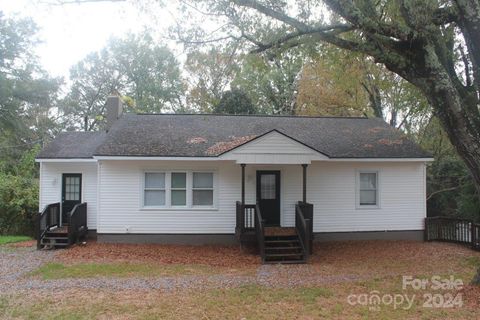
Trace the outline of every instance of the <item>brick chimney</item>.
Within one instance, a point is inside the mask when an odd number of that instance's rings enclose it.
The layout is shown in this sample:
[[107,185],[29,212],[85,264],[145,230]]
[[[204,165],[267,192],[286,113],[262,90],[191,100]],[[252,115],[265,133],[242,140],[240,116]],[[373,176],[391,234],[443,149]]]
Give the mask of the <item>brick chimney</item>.
[[106,131],[108,132],[111,128],[114,123],[122,116],[123,110],[123,104],[120,96],[118,95],[111,95],[107,97],[106,108]]

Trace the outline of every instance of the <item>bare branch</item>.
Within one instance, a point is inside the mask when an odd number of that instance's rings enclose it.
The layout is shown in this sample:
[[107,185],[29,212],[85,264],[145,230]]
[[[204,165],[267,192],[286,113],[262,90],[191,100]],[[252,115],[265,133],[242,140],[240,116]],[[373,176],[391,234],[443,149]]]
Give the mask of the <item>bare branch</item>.
[[431,193],[426,199],[427,201],[433,197],[434,195],[445,192],[450,191],[451,191],[455,190],[459,188],[459,186],[454,186],[456,187],[452,187],[439,190],[436,191]]

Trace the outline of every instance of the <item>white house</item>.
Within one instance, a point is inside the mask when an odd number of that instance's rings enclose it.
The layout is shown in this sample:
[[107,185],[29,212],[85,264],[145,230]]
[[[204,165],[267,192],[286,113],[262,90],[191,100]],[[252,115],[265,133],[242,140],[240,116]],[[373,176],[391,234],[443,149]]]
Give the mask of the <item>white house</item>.
[[58,228],[70,223],[69,213],[76,204],[85,203],[88,231],[96,234],[98,242],[231,243],[242,241],[263,242],[260,246],[268,262],[268,253],[284,261],[278,251],[271,248],[277,242],[279,249],[283,240],[299,240],[302,254],[311,249],[308,239],[325,240],[382,239],[422,239],[426,212],[426,180],[425,165],[432,158],[399,131],[377,118],[303,117],[285,116],[178,114],[123,114],[119,97],[110,97],[107,103],[107,132],[67,132],[59,135],[37,157],[40,167],[40,209],[59,202],[61,215],[50,224]]

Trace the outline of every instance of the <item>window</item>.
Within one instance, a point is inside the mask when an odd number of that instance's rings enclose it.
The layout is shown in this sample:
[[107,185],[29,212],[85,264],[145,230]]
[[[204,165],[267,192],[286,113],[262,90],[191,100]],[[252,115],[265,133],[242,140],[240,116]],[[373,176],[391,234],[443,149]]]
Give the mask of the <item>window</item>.
[[215,204],[215,181],[213,172],[197,172],[187,171],[181,172],[177,171],[171,172],[155,172],[144,172],[143,199],[143,207],[148,208],[184,208],[199,207],[212,208]]
[[193,175],[192,200],[192,206],[213,206],[213,173],[207,172],[194,172]]
[[165,184],[165,173],[159,173],[147,172],[145,174],[144,197],[144,206],[165,206],[165,199],[166,199],[165,195],[166,191]]
[[378,206],[378,172],[359,172],[359,206]]
[[186,181],[186,173],[184,172],[173,172],[175,173],[171,173],[171,205],[174,206],[186,206],[186,193],[187,188]]

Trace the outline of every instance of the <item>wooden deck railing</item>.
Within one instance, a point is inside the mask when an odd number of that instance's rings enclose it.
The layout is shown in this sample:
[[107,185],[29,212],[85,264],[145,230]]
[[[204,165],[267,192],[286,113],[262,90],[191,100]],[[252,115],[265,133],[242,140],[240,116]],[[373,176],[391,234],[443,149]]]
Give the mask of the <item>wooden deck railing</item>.
[[477,250],[480,250],[480,224],[476,224],[471,220],[446,217],[427,217],[425,220],[425,241],[442,241],[466,244]]
[[87,203],[82,203],[75,205],[69,215],[69,220],[68,233],[69,243],[72,244],[76,242],[87,234],[88,229],[87,228]]
[[302,206],[297,204],[295,207],[295,228],[305,253],[305,260],[308,260],[308,256],[311,254],[312,250],[311,245],[312,247],[311,226],[311,219],[307,219],[304,214],[302,210]]
[[60,218],[60,203],[53,203],[47,205],[42,212],[38,213],[36,221],[37,241],[37,248],[40,249],[41,247],[41,239],[49,229],[55,226],[59,226]]

